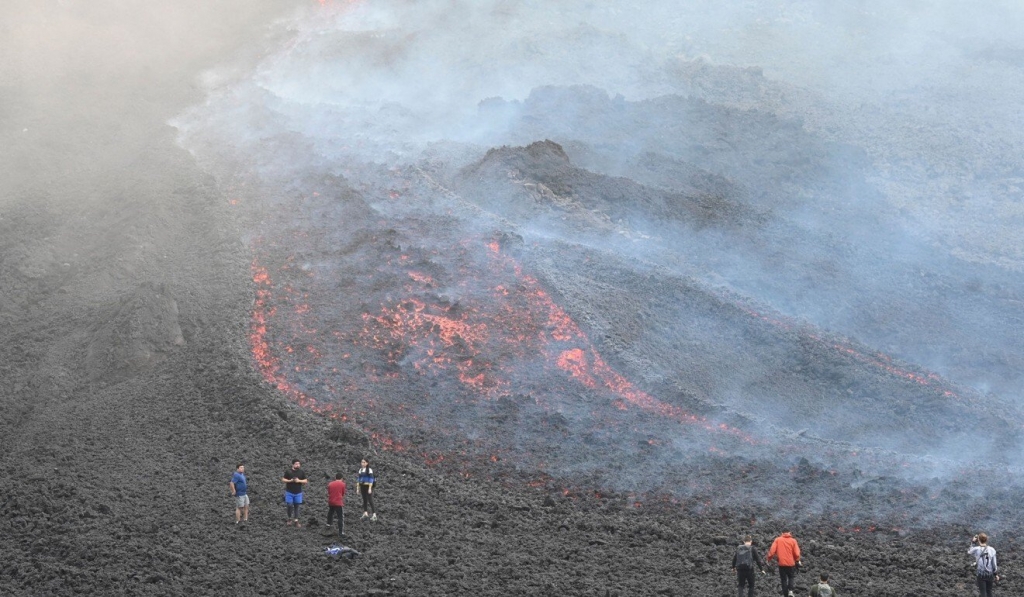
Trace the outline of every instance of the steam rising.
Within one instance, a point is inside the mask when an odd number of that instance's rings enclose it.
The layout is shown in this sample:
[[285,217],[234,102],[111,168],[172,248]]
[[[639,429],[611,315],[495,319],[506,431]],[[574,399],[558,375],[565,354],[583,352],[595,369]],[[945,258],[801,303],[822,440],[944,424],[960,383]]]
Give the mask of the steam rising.
[[[580,327],[580,332],[542,341],[529,371],[552,383],[570,367],[550,364],[574,350],[614,372],[573,396],[559,395],[534,379],[475,371],[468,378],[495,376],[486,401],[457,410],[443,401],[472,391],[472,385],[421,368],[450,344],[403,352],[393,365],[472,443],[487,437],[487,417],[542,421],[551,434],[590,438],[593,456],[581,460],[542,458],[551,474],[581,474],[618,490],[698,494],[692,480],[669,472],[695,451],[742,456],[747,463],[798,462],[835,474],[839,485],[861,492],[869,480],[894,476],[938,490],[950,476],[981,470],[1019,474],[1024,333],[1021,326],[1024,202],[1024,118],[1014,99],[1024,96],[1024,10],[1013,2],[945,3],[943,8],[866,1],[845,7],[826,2],[671,3],[486,1],[404,2],[398,0],[315,4],[279,25],[264,57],[251,68],[227,67],[207,75],[208,100],[175,120],[183,144],[223,178],[250,179],[281,190],[260,233],[285,243],[268,222],[291,225],[335,243],[286,247],[308,260],[306,270],[346,279],[362,300],[378,296],[367,280],[382,270],[358,270],[338,247],[363,233],[341,210],[363,209],[387,223],[366,235],[393,234],[396,251],[423,256],[419,270],[388,262],[396,281],[381,304],[365,303],[366,326],[336,321],[336,337],[381,350],[380,335],[401,329],[402,312],[453,320],[454,306],[495,305],[495,289],[514,287],[520,266]],[[346,364],[334,378],[323,370],[346,350],[327,343],[308,370],[290,354],[276,357],[296,368],[291,382],[318,401],[344,402],[354,395],[329,389],[366,373]],[[582,405],[621,391],[627,383],[645,420],[593,419]],[[327,179],[343,182],[339,204],[312,198]],[[460,322],[491,329],[508,323],[498,311]],[[707,431],[679,433],[680,416],[707,422]],[[497,229],[505,235],[497,256],[486,238]],[[508,353],[508,362],[526,367],[527,356]],[[791,507],[828,510],[827,500]],[[348,412],[369,421],[384,414]],[[507,437],[512,452],[525,438]],[[622,471],[622,460],[642,462]]]

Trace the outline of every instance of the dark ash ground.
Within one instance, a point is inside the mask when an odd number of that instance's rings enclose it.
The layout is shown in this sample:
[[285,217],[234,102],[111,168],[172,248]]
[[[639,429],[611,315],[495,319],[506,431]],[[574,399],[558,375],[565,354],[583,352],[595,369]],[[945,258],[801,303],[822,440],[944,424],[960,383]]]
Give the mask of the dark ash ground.
[[[761,501],[737,505],[734,493],[762,483],[789,505],[833,482],[817,468],[767,462],[690,463],[684,473],[706,480],[702,488],[675,501],[654,492],[637,508],[635,496],[599,488],[597,474],[533,488],[512,472],[490,481],[486,464],[427,465],[421,457],[383,450],[361,430],[298,407],[264,381],[253,362],[248,338],[254,294],[249,222],[230,205],[223,183],[208,176],[176,142],[166,120],[200,98],[190,84],[197,71],[214,63],[221,52],[234,51],[285,3],[237,3],[236,26],[209,26],[204,44],[185,47],[173,40],[155,40],[152,53],[103,69],[77,51],[88,35],[46,53],[25,35],[0,42],[0,53],[18,57],[0,71],[13,83],[0,86],[8,107],[0,120],[0,365],[0,594],[351,595],[734,595],[729,567],[733,545],[748,532],[762,549],[789,525],[807,553],[801,588],[819,571],[829,570],[841,595],[966,595],[973,589],[964,551],[975,529],[955,523],[924,524],[920,520],[972,498],[968,484],[952,485],[916,504],[915,488],[882,480],[853,492],[836,489],[842,508],[818,513],[791,525]],[[355,499],[349,499],[347,544],[363,552],[364,558],[338,562],[325,557],[326,476],[340,470],[351,481],[360,459],[368,455],[381,475],[378,523],[359,522]],[[499,173],[511,163],[547,186],[599,184],[601,179],[584,171],[589,156],[569,148],[534,147],[554,170],[540,172],[527,150],[490,156],[478,166],[482,175],[446,180],[465,194],[474,186],[499,188],[485,170],[500,161]],[[284,528],[279,476],[296,456],[312,476],[304,530]],[[237,529],[226,486],[238,460],[251,472],[252,522]],[[1017,591],[1017,541],[1008,530],[991,529],[1006,574],[1001,593]],[[697,203],[688,206],[692,217],[758,218],[739,207]],[[892,513],[877,528],[850,528],[855,508]],[[568,302],[580,288],[561,282],[558,268],[547,271],[551,289]],[[985,495],[985,509],[1012,509],[1019,495]],[[746,330],[768,343],[802,343],[799,336]],[[613,281],[613,264],[597,264],[587,274],[593,283]],[[181,17],[182,26],[199,27],[204,15],[196,2],[194,21]],[[885,383],[873,374],[857,371],[858,384]],[[21,20],[33,16],[27,4],[10,9]],[[761,595],[774,590],[775,578],[759,580]],[[608,353],[628,330],[608,334]],[[825,366],[823,379],[849,364]],[[904,529],[892,521],[909,519],[916,524]],[[141,16],[137,36],[147,35]],[[904,515],[905,507],[928,516]]]

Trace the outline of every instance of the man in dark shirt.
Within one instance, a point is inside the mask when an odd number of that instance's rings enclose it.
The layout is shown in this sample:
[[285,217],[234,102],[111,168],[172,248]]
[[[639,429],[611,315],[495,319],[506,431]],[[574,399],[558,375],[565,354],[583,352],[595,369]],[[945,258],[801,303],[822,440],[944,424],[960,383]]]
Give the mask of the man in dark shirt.
[[305,484],[308,482],[305,473],[301,469],[301,462],[297,459],[293,460],[291,468],[286,470],[281,480],[285,485],[285,492],[284,497],[287,509],[287,513],[288,519],[286,524],[290,526],[302,527],[299,519],[300,513],[300,507],[303,502],[303,492]]
[[752,544],[752,537],[748,534],[744,539],[743,544],[738,547],[732,562],[732,567],[737,575],[737,593],[738,597],[743,597],[744,587],[747,587],[747,597],[754,597],[755,576],[754,565],[765,575],[764,565],[760,556],[756,549]]

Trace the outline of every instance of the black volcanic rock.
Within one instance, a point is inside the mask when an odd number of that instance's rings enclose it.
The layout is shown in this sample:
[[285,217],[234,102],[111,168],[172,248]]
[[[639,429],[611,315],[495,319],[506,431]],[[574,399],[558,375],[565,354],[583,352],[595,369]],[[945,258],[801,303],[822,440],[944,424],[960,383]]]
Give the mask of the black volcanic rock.
[[[228,2],[233,13],[205,26],[206,4],[190,0],[175,9],[197,16],[174,22],[205,37],[193,47],[188,37],[153,35],[150,21],[109,2],[100,7],[128,19],[118,28],[87,20],[63,45],[46,36],[1,66],[32,65],[54,52],[68,60],[42,83],[27,76],[4,88],[6,116],[19,125],[0,130],[2,192],[0,211],[0,593],[15,595],[646,595],[732,595],[732,548],[749,532],[763,551],[791,521],[777,518],[782,507],[802,512],[794,534],[809,548],[800,591],[815,573],[827,569],[841,595],[962,595],[971,590],[964,552],[973,527],[914,519],[912,527],[868,526],[864,513],[878,504],[927,513],[971,502],[977,491],[971,471],[950,486],[897,484],[892,478],[841,476],[788,458],[703,460],[677,428],[669,445],[651,444],[656,418],[634,420],[637,429],[585,428],[594,451],[607,450],[612,435],[625,437],[636,458],[602,477],[624,479],[651,453],[693,458],[685,469],[664,467],[649,481],[684,484],[693,490],[682,498],[655,490],[643,495],[597,491],[585,472],[576,479],[518,475],[489,460],[436,459],[423,445],[447,440],[441,433],[417,435],[399,407],[383,415],[423,442],[389,448],[363,428],[360,412],[345,420],[296,405],[287,385],[254,362],[254,306],[264,286],[254,279],[254,255],[295,230],[269,230],[277,214],[322,186],[345,191],[322,199],[309,217],[352,216],[304,239],[307,252],[282,256],[273,274],[302,282],[327,252],[347,265],[321,289],[346,298],[347,313],[377,313],[354,288],[397,288],[380,270],[405,255],[423,276],[439,271],[429,250],[403,246],[400,232],[375,223],[373,209],[341,179],[304,181],[268,200],[251,180],[210,179],[170,137],[165,120],[197,98],[194,72],[256,36],[254,25],[294,6],[293,2]],[[628,340],[655,330],[652,353],[679,354],[693,338],[714,345],[699,329],[686,338],[656,330],[671,313],[665,305],[639,302],[635,296],[671,296],[723,319],[740,320],[737,308],[682,279],[619,277],[614,263],[599,262],[574,279],[543,263],[543,251],[526,262],[568,306],[583,304],[573,292],[605,291],[587,330],[604,330],[601,312],[621,315],[600,345],[623,370],[640,373],[674,405],[701,405],[703,385],[655,379],[649,362],[628,358]],[[629,191],[653,209],[671,199],[656,187],[576,170],[556,143],[495,151],[462,186],[496,191],[508,165],[520,171],[516,192],[502,191],[485,207],[515,215],[515,201],[536,201],[561,214],[624,209],[615,193]],[[523,392],[481,405],[482,417],[513,442],[521,424],[551,429],[540,453],[556,454],[574,430],[569,416],[544,411]],[[840,380],[849,361],[828,362],[819,343],[749,323],[735,329],[762,347],[777,341],[806,348],[798,380]],[[301,528],[285,527],[280,476],[293,458],[301,458],[311,479]],[[344,538],[325,535],[326,478],[340,470],[349,481]],[[361,458],[369,458],[378,473],[378,522],[363,520],[353,478]],[[252,520],[236,527],[227,481],[238,462],[245,463],[251,480]],[[1009,528],[989,529],[1007,571],[1019,567],[1019,542]],[[980,519],[1019,507],[1018,494],[994,491],[974,517]],[[362,558],[334,560],[323,551],[333,543],[354,547]],[[786,489],[797,482],[822,489],[825,499]],[[496,244],[523,247],[523,237],[503,230]],[[827,499],[854,486],[855,505]],[[1020,581],[1010,575],[999,590],[1019,594]],[[563,251],[565,261],[594,259],[592,253]],[[694,357],[680,365],[700,374],[709,371]],[[352,367],[368,376],[375,363],[369,359]],[[634,290],[630,295],[605,282],[614,278]],[[338,400],[352,402],[354,393],[341,385]],[[762,593],[775,586],[772,578],[760,581]],[[125,37],[132,47],[154,50],[123,52]],[[18,23],[50,22],[18,15]],[[727,500],[743,495],[742,509]],[[418,226],[450,224],[438,218]],[[423,395],[426,384],[405,390]]]

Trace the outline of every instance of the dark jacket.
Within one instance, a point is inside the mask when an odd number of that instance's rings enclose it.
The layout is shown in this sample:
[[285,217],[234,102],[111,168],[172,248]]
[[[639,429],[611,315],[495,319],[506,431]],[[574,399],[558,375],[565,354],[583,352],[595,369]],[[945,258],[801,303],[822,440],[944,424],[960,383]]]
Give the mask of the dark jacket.
[[[756,565],[759,570],[764,570],[764,564],[756,548],[752,544],[750,547],[752,560]],[[732,568],[737,568],[737,554],[734,554],[732,562]]]

